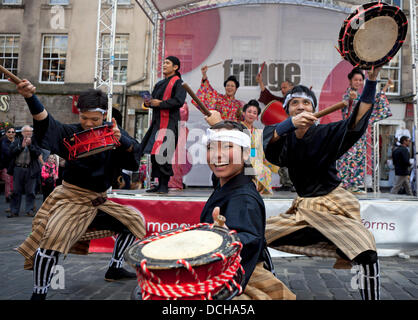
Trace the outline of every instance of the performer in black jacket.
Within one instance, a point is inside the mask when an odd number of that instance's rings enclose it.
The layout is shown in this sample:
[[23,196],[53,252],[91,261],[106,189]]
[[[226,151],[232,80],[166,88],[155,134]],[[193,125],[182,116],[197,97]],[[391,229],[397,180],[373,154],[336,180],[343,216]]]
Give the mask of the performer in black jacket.
[[16,88],[25,99],[34,120],[35,138],[41,146],[66,159],[62,185],[56,187],[38,211],[34,219],[31,233],[17,250],[25,257],[24,269],[34,269],[34,286],[32,300],[45,300],[51,279],[53,267],[57,264],[60,254],[75,253],[88,254],[89,239],[105,237],[114,233],[101,230],[88,232],[89,227],[94,221],[99,210],[108,217],[105,229],[119,233],[116,241],[112,258],[104,280],[114,281],[126,278],[135,278],[135,274],[123,269],[123,253],[136,238],[142,238],[145,234],[144,221],[140,214],[132,209],[107,200],[106,190],[111,186],[113,167],[121,167],[130,170],[138,170],[139,143],[124,131],[119,129],[114,118],[112,128],[115,138],[119,140],[120,145],[116,149],[104,151],[79,159],[69,158],[69,152],[63,141],[64,138],[69,138],[82,131],[103,125],[107,108],[107,96],[99,90],[92,89],[81,94],[78,101],[79,115],[79,124],[63,124],[56,120],[47,111],[35,95],[36,88],[27,80],[23,80]]
[[152,120],[151,125],[143,139],[141,145],[142,153],[151,155],[152,169],[152,178],[158,178],[159,182],[159,186],[146,190],[149,192],[168,193],[168,183],[170,178],[173,174],[172,165],[172,161],[178,139],[178,123],[180,120],[180,109],[184,104],[186,96],[186,92],[182,85],[181,75],[179,71],[180,67],[180,63],[179,59],[173,56],[168,56],[164,62],[163,69],[164,79],[158,82],[155,86],[152,93],[152,98],[144,103],[147,107],[152,108]]
[[264,235],[265,229],[265,208],[264,203],[253,181],[252,168],[249,159],[251,144],[250,136],[244,132],[245,128],[242,124],[231,121],[221,121],[207,130],[207,161],[210,168],[218,179],[218,183],[201,213],[200,222],[213,223],[219,213],[226,218],[226,224],[229,229],[235,230],[243,246],[241,253],[242,260],[241,264],[245,272],[245,278],[243,284],[244,293],[238,299],[258,299],[263,300],[280,299],[295,299],[294,294],[271,272],[273,268],[267,249]]
[[[358,288],[363,299],[370,300],[379,299],[379,266],[374,237],[361,223],[359,202],[351,193],[339,186],[341,182],[337,175],[336,162],[362,135],[366,130],[374,101],[376,88],[376,80],[380,67],[371,71],[358,103],[348,119],[328,124],[316,124],[317,119],[312,114],[317,106],[315,94],[305,86],[296,86],[287,94],[284,106],[290,117],[277,125],[265,127],[263,140],[266,159],[276,165],[288,167],[290,176],[298,196],[286,213],[271,217],[267,220],[266,235],[268,246],[277,247],[288,245],[306,248],[321,242],[330,243],[341,266],[343,258],[349,266],[351,262],[358,266]],[[316,255],[312,247],[303,251],[310,255]]]

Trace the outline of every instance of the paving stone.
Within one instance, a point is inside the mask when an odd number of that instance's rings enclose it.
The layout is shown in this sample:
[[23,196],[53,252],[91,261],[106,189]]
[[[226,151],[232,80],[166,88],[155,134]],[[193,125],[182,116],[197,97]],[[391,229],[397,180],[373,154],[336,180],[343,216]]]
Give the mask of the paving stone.
[[[296,294],[298,300],[360,300],[361,298],[357,289],[353,289],[351,283],[355,274],[348,270],[337,270],[332,268],[335,259],[315,257],[292,257],[282,258],[274,257],[273,262],[279,279]],[[63,266],[65,271],[65,289],[49,290],[48,300],[125,300],[130,299],[132,291],[136,286],[136,280],[121,282],[109,283],[103,280],[112,253],[94,253],[86,256],[70,255],[60,258],[59,264]],[[20,217],[15,220],[0,216],[0,300],[29,300],[32,290],[32,272],[23,270],[23,257],[12,249],[19,245],[30,232],[32,219]],[[418,256],[411,256],[410,260],[397,257],[381,257],[381,300],[418,300]],[[0,211],[5,208],[4,197],[0,196]],[[37,203],[41,201],[38,194]]]

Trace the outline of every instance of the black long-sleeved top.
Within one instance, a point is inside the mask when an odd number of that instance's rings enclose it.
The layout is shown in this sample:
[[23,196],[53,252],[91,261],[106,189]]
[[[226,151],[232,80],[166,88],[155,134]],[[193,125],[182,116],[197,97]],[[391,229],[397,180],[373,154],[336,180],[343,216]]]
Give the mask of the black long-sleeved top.
[[409,175],[409,171],[410,163],[409,161],[410,157],[409,149],[402,145],[393,150],[392,154],[393,162],[395,169],[395,175],[400,176],[405,176]]
[[[63,142],[63,138],[68,138],[84,130],[79,123],[75,124],[63,124],[53,118],[52,114],[48,114],[47,118],[41,121],[34,120],[34,137],[42,147],[67,160],[63,174],[63,180],[76,186],[97,192],[104,192],[111,186],[113,177],[113,171],[115,167],[136,171],[139,166],[139,143],[133,138],[128,135],[126,131],[120,129],[122,135],[120,141],[120,146],[115,149],[102,152],[76,160],[69,160],[69,152]],[[28,104],[41,102],[34,96],[26,100]],[[126,151],[132,146],[132,152]]]
[[[180,109],[184,104],[186,97],[186,92],[182,85],[182,80],[180,79],[175,82],[172,91],[170,99],[163,100],[164,93],[166,88],[173,76],[157,82],[152,92],[152,98],[162,100],[162,101],[159,107],[150,107],[153,109],[151,125],[143,139],[141,147],[144,154],[150,154],[155,142],[156,136],[161,124],[161,117],[160,110],[169,110],[169,119],[167,127],[170,130],[174,133],[175,141],[169,141],[174,145],[178,139],[178,123],[180,120]],[[167,136],[168,140],[171,136]]]
[[248,281],[256,266],[257,262],[262,261],[262,255],[263,251],[266,246],[266,241],[264,236],[265,230],[265,220],[266,220],[264,203],[261,197],[257,191],[253,182],[251,176],[247,176],[242,173],[234,177],[221,187],[218,185],[206,203],[201,213],[200,222],[205,223],[213,223],[212,213],[215,207],[220,207],[220,214],[226,217],[226,224],[229,229],[237,231],[237,234],[243,246],[241,253],[242,260],[241,264],[245,272],[245,280],[243,284],[244,288]]
[[372,108],[366,113],[355,127],[351,128],[357,114],[360,103],[359,102],[348,119],[332,123],[315,125],[311,126],[302,138],[298,139],[294,132],[281,136],[278,140],[273,143],[269,143],[274,134],[275,126],[268,126],[264,128],[263,137],[263,145],[266,158],[270,162],[279,166],[287,167],[289,171],[289,175],[298,195],[302,197],[313,197],[325,195],[332,191],[340,184],[341,180],[337,175],[336,162],[344,153],[348,151],[363,134],[366,130],[368,125],[368,121],[372,111]]

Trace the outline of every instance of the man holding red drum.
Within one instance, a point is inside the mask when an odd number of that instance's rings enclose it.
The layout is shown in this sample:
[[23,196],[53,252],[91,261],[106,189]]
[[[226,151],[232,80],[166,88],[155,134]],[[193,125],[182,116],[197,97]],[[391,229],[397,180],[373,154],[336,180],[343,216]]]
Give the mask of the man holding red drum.
[[[34,120],[34,137],[41,146],[66,159],[62,185],[56,187],[40,208],[33,221],[32,232],[17,250],[25,257],[24,268],[34,272],[34,284],[32,300],[44,300],[51,282],[52,270],[61,254],[74,253],[88,254],[88,240],[108,236],[115,232],[119,234],[116,241],[112,258],[104,280],[114,281],[126,278],[135,278],[135,274],[129,272],[122,268],[124,251],[137,238],[142,238],[145,234],[143,218],[133,210],[106,199],[106,192],[112,182],[112,171],[116,166],[129,170],[137,170],[139,161],[137,157],[139,150],[139,143],[116,125],[116,121],[112,119],[114,137],[119,140],[120,145],[116,148],[77,159],[69,159],[69,152],[62,140],[83,131],[103,125],[108,103],[106,94],[99,90],[91,89],[81,94],[78,101],[79,114],[79,124],[63,124],[56,120],[47,111],[35,95],[36,88],[26,79],[17,84],[17,90],[25,99]],[[86,229],[93,227],[97,229],[91,232]]]

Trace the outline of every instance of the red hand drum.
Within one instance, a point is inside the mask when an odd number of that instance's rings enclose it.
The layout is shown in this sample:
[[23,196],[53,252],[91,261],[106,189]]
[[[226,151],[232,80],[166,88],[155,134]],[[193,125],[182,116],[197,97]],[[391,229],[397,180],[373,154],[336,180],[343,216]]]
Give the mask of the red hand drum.
[[384,65],[394,57],[403,44],[407,35],[408,23],[406,16],[399,7],[389,5],[380,1],[376,2],[367,3],[359,7],[344,21],[339,34],[338,44],[340,55],[354,66],[366,70]]
[[137,299],[150,300],[228,300],[241,292],[241,285],[244,272],[240,263],[241,259],[240,254],[242,247],[235,232],[212,224],[202,223],[190,227],[178,228],[153,235],[130,247],[125,254],[125,260],[137,269],[138,286],[141,292]]
[[69,152],[69,158],[70,160],[83,158],[95,154],[111,149],[115,148],[121,144],[114,135],[112,128],[113,124],[109,123],[104,125],[79,132],[68,138],[65,138],[63,142],[67,148]]
[[273,125],[281,122],[287,119],[288,115],[284,109],[281,102],[277,101],[278,100],[274,100],[269,103],[266,106],[261,113],[260,118],[261,122],[265,125]]

